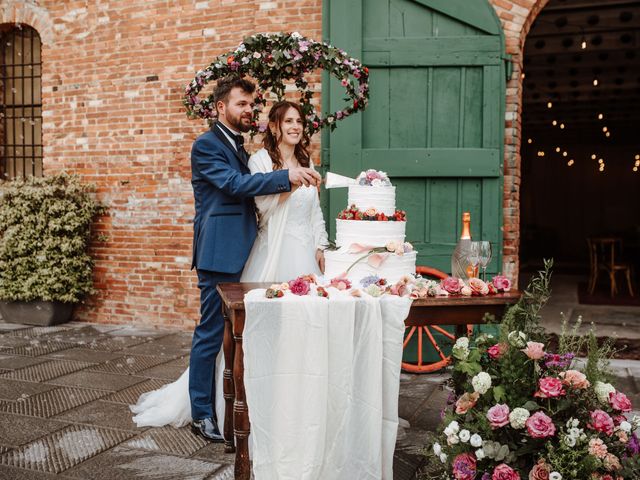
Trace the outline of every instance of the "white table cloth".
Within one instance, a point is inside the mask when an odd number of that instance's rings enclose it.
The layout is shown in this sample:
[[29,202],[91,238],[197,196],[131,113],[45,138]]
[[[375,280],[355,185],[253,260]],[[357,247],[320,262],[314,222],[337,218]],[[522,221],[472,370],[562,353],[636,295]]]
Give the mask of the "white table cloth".
[[367,480],[392,479],[392,466],[398,423],[398,399],[404,323],[411,305],[411,299],[392,296],[355,298],[331,288],[330,298],[288,295],[279,299],[265,299],[263,289],[250,291],[245,297],[246,318],[243,339],[246,395],[251,425],[251,448],[254,474],[257,480]]

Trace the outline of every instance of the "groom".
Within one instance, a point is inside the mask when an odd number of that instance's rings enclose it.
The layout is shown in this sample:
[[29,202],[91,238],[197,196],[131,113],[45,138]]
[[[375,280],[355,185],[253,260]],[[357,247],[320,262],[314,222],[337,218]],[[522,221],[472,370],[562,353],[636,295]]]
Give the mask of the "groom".
[[194,190],[195,208],[192,268],[197,270],[201,307],[201,319],[193,334],[190,362],[189,387],[193,430],[204,438],[216,442],[223,442],[215,416],[215,361],[222,342],[224,326],[219,295],[216,289],[218,282],[238,282],[257,234],[256,214],[253,197],[291,191],[291,185],[318,185],[321,179],[315,171],[307,168],[298,168],[251,175],[247,165],[248,155],[243,146],[242,132],[250,130],[255,83],[236,76],[229,76],[218,81],[214,96],[219,119],[210,130],[196,139],[191,151],[192,185]]

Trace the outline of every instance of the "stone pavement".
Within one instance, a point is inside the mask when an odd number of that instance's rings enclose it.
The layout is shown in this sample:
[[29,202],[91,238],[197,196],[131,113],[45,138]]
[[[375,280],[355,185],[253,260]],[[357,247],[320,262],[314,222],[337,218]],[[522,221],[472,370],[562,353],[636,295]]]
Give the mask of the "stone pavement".
[[[136,401],[139,395],[176,379],[187,367],[191,336],[188,332],[110,325],[99,325],[74,322],[56,327],[33,327],[0,322],[0,479],[32,480],[49,479],[137,479],[189,480],[233,478],[233,455],[224,454],[222,445],[209,444],[192,434],[189,428],[138,428],[133,424],[128,406]],[[401,378],[399,412],[402,419],[394,460],[394,480],[414,479],[422,460],[420,450],[439,421],[439,414],[448,394],[441,386],[446,374],[416,375],[403,374]],[[625,361],[614,365],[622,380],[621,386],[636,405],[640,405],[640,390],[636,379],[640,377],[640,362]]]

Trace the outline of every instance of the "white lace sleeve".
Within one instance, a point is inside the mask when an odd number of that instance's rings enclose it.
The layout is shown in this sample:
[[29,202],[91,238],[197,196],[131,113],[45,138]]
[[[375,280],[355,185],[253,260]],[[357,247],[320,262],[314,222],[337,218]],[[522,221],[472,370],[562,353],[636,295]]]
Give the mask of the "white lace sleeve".
[[[255,200],[261,224],[265,223],[267,219],[271,216],[278,206],[280,194],[271,194],[273,195],[256,196]],[[248,165],[251,174],[260,173],[267,173],[273,171],[273,165],[270,157],[265,149],[261,149],[249,157]]]
[[314,196],[314,200],[311,220],[314,242],[317,249],[326,249],[329,245],[328,236],[322,210],[321,209],[319,199],[317,192]]

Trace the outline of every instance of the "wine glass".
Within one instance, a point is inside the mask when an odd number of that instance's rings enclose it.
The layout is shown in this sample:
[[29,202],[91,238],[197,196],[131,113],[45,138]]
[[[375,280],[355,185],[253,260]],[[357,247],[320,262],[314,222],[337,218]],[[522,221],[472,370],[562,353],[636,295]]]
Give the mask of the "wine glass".
[[482,241],[478,242],[479,246],[479,264],[482,268],[483,272],[483,278],[486,282],[486,269],[492,257],[492,253],[491,244],[489,241]]
[[468,277],[472,277],[476,276],[477,269],[480,262],[480,242],[472,241],[470,245],[467,258],[469,263],[472,268],[472,274]]

